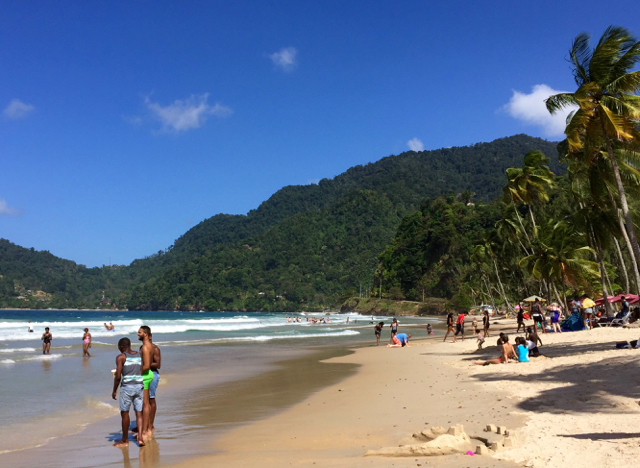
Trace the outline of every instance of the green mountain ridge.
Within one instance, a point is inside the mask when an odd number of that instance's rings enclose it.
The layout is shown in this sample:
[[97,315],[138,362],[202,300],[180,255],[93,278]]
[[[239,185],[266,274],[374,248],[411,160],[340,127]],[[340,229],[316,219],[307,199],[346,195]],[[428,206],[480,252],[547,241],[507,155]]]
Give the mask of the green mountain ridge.
[[284,187],[247,215],[216,215],[201,222],[178,239],[166,250],[123,267],[84,268],[74,263],[17,246],[0,239],[0,307],[28,306],[30,301],[16,299],[19,290],[38,289],[53,295],[49,303],[59,307],[97,307],[104,291],[110,305],[133,308],[257,310],[310,309],[335,305],[347,289],[371,287],[378,257],[391,241],[403,216],[416,211],[424,199],[467,191],[475,192],[475,200],[487,202],[500,194],[506,168],[521,165],[525,153],[538,148],[550,157],[552,170],[560,173],[555,143],[522,134],[486,143],[417,153],[410,151],[361,166],[353,167],[333,179],[324,179],[313,185]]

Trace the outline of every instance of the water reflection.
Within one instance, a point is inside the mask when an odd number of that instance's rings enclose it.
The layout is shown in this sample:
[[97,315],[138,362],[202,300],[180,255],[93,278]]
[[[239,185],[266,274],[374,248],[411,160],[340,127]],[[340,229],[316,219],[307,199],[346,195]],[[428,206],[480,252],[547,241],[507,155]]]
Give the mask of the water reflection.
[[43,359],[42,362],[43,371],[47,372],[51,370],[51,361],[47,359]]
[[140,449],[139,458],[139,468],[153,468],[159,465],[160,460],[160,456],[159,445],[155,439],[149,439],[146,443],[146,445]]

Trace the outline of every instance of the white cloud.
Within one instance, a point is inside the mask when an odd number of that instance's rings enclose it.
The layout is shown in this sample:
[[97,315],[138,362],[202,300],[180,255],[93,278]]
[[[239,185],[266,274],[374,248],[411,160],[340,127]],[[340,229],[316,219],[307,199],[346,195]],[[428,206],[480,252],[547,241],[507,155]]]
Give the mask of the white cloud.
[[154,117],[161,122],[163,126],[163,130],[179,132],[201,127],[209,116],[213,115],[219,117],[224,117],[232,113],[231,109],[218,103],[212,106],[207,103],[209,94],[205,93],[200,95],[191,95],[188,99],[182,100],[177,100],[173,103],[166,106],[153,102],[147,97],[145,99],[145,104]]
[[534,85],[531,94],[525,94],[514,90],[513,95],[508,103],[503,108],[513,117],[526,123],[538,126],[542,128],[546,136],[554,137],[563,135],[566,125],[566,118],[573,109],[567,108],[557,112],[552,116],[548,111],[544,102],[549,96],[565,92],[556,90],[544,84]]
[[273,62],[277,66],[281,68],[286,72],[292,71],[295,67],[297,63],[297,49],[293,47],[282,48],[279,52],[276,52],[268,56]]
[[417,152],[424,151],[424,145],[422,141],[417,138],[413,138],[407,142],[407,144],[410,150],[413,151]]
[[35,109],[34,105],[27,104],[18,99],[13,99],[9,104],[3,111],[3,114],[7,119],[14,120],[20,119],[25,117]]
[[9,206],[7,202],[4,199],[0,198],[0,216],[20,216],[21,212],[18,210]]

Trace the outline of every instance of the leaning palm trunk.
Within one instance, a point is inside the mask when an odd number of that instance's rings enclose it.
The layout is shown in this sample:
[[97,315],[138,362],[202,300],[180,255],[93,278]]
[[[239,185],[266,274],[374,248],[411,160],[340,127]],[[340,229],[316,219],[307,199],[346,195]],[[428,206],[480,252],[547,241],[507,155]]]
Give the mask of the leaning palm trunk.
[[625,283],[625,292],[630,293],[630,287],[629,278],[626,266],[622,253],[617,237],[613,236],[614,243],[615,243],[619,261],[620,263],[620,269],[622,270]]
[[488,293],[491,301],[492,306],[495,312],[497,310],[495,306],[495,303],[493,295],[491,291],[491,289],[490,285],[488,281],[484,276],[483,279],[487,288]]
[[630,259],[632,268],[632,272],[634,276],[635,280],[636,292],[640,294],[640,272],[639,272],[637,259],[633,250],[632,245],[624,225],[623,219],[618,212],[618,220],[622,234],[626,244]]
[[496,260],[493,257],[493,260],[495,271],[500,288],[501,294],[505,303],[507,307],[507,311],[514,311],[514,310],[510,304],[507,297],[502,283],[500,278]]
[[552,281],[549,283],[551,283],[556,299],[557,300],[559,305],[563,306],[564,309],[562,299],[559,294],[559,293],[555,284],[556,283]]
[[626,194],[622,181],[616,159],[614,154],[609,136],[606,130],[602,114],[602,110],[600,110],[600,121],[607,149],[620,199],[621,207],[625,220],[625,224],[632,248],[633,253],[637,261],[640,259],[640,249],[633,224],[627,201]]

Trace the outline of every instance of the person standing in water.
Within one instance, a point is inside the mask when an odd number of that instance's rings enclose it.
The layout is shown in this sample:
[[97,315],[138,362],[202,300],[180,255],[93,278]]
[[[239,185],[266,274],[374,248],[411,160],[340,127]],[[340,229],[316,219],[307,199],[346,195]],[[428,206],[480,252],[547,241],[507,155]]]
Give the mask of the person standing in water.
[[84,328],[83,343],[83,357],[88,356],[86,357],[91,357],[87,349],[91,347],[91,335],[88,328]]
[[390,343],[393,343],[393,338],[398,332],[398,322],[396,318],[393,318],[393,320],[390,326],[391,330],[391,338]]
[[141,326],[138,331],[138,338],[143,344],[140,350],[142,360],[141,369],[141,373],[143,380],[143,408],[142,427],[138,426],[138,437],[144,440],[151,435],[150,428],[150,410],[151,412],[149,393],[150,386],[153,380],[153,373],[151,369],[151,365],[153,361],[153,345],[150,340],[151,332],[149,326]]
[[33,328],[31,324],[31,321],[29,321],[28,324],[28,331],[29,333],[33,333],[34,332]]
[[156,402],[156,394],[160,376],[159,372],[161,365],[161,353],[159,347],[152,342],[152,335],[149,331],[149,341],[152,346],[152,359],[150,367],[153,375],[153,378],[149,386],[149,402],[150,406],[149,419],[149,429],[152,434],[154,431],[154,422],[157,409]]
[[384,322],[379,322],[374,328],[377,344],[376,344],[378,347],[380,340],[381,334],[384,324]]
[[43,342],[43,355],[46,354],[50,354],[50,346],[52,338],[52,335],[49,330],[49,326],[45,328],[45,332],[42,336],[41,339]]
[[[119,340],[118,344],[118,348],[120,352],[116,359],[116,372],[114,376],[114,382],[112,394],[112,398],[116,400],[117,387],[120,386],[120,396],[119,407],[121,414],[123,436],[121,440],[115,442],[112,446],[119,447],[128,446],[128,435],[130,423],[129,411],[132,404],[136,415],[137,426],[141,428],[144,424],[143,419],[143,381],[141,373],[141,358],[139,353],[132,350],[130,339],[125,337]],[[138,435],[138,442],[140,446],[145,446],[144,440],[142,435]]]

